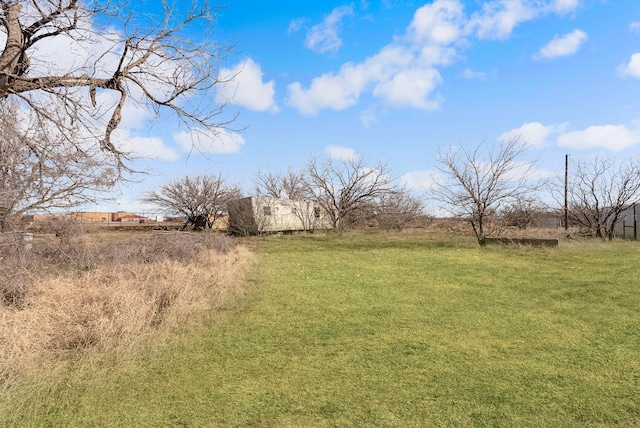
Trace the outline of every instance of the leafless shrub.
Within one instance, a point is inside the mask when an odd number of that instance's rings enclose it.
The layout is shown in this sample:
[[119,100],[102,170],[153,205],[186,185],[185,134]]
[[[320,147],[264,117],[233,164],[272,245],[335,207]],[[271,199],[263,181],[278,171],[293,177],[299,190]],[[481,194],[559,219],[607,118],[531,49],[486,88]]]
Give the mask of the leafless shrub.
[[410,221],[409,226],[411,227],[425,229],[431,227],[435,220],[433,216],[430,214],[426,214],[424,213],[417,216],[412,220]]
[[523,230],[533,226],[539,226],[546,212],[543,206],[537,201],[535,199],[523,197],[517,197],[514,202],[503,209],[502,214],[502,218],[508,227],[514,227]]
[[390,192],[382,197],[378,205],[376,219],[379,226],[388,231],[393,230],[401,231],[406,227],[423,215],[424,209],[423,202],[418,198],[404,191],[400,191]]
[[39,223],[38,230],[41,233],[54,234],[58,238],[61,245],[66,246],[74,245],[80,241],[84,233],[84,231],[81,223],[72,219],[66,218],[62,217],[55,217],[49,220]]
[[21,307],[29,294],[37,272],[42,269],[41,259],[32,251],[32,243],[33,235],[30,233],[17,232],[10,232],[0,233],[0,306],[5,306],[17,308]]
[[13,251],[2,251],[0,258],[0,306],[5,306],[15,308],[20,308],[28,298],[32,289],[36,274],[41,268],[40,260],[30,251],[26,251],[18,245]]

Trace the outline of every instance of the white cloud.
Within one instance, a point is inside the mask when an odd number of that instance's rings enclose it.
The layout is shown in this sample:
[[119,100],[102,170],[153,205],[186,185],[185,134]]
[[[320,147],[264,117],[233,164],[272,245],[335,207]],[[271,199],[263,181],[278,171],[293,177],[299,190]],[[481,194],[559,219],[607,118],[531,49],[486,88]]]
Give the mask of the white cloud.
[[123,152],[127,153],[134,158],[140,158],[170,161],[175,161],[181,156],[174,150],[166,146],[161,138],[155,137],[143,137],[131,135],[128,130],[122,129],[117,129],[111,137],[114,138],[116,147],[120,148]]
[[[304,115],[314,115],[323,109],[342,110],[356,105],[363,94],[369,94],[381,100],[381,109],[393,108],[438,109],[443,99],[435,91],[443,81],[438,68],[449,65],[459,57],[459,50],[469,45],[469,38],[491,39],[508,37],[516,25],[547,13],[565,13],[578,7],[580,2],[576,0],[496,0],[485,2],[480,10],[469,17],[464,10],[465,1],[457,0],[434,0],[417,9],[403,36],[394,37],[393,41],[376,53],[359,62],[344,63],[337,71],[325,73],[312,79],[308,87],[297,81],[289,85],[287,103]],[[487,77],[469,69],[462,76],[468,78]],[[338,40],[330,31],[327,40]],[[368,123],[365,114],[363,123]]]
[[369,127],[373,124],[377,122],[377,116],[376,111],[372,108],[371,108],[362,112],[360,116],[360,120],[363,126],[365,127]]
[[173,138],[181,147],[184,151],[189,153],[193,151],[205,154],[231,154],[239,152],[242,146],[246,142],[240,134],[228,131],[224,129],[218,129],[216,133],[212,134],[204,130],[194,130],[187,132],[182,132],[174,135]]
[[628,76],[636,78],[640,78],[640,52],[632,55],[629,63],[621,65],[619,69],[620,74],[624,76]]
[[401,177],[400,180],[401,184],[405,186],[409,189],[426,190],[431,190],[437,188],[443,181],[442,176],[438,170],[427,170],[425,171],[416,171],[408,172]]
[[629,26],[629,31],[632,33],[636,34],[640,34],[640,22],[632,22]]
[[[437,0],[431,4],[424,6],[417,11],[408,31],[407,36],[388,45],[361,63],[345,63],[337,73],[326,73],[313,79],[309,87],[305,89],[298,81],[288,86],[288,103],[304,115],[316,115],[321,109],[343,110],[356,104],[363,92],[370,91],[374,96],[382,99],[387,107],[400,108],[434,109],[438,107],[440,100],[431,94],[442,81],[439,71],[435,70],[434,65],[448,63],[453,53],[448,47],[440,45],[455,41],[451,31],[446,29],[446,19],[458,20],[460,7],[458,0]],[[429,22],[437,22],[442,30],[430,30],[424,27]],[[458,4],[458,9],[452,6]]]
[[421,69],[415,68],[398,72],[389,79],[379,83],[374,90],[373,94],[383,98],[390,107],[399,108],[406,107],[423,110],[433,110],[439,107],[440,100],[435,100],[429,99],[429,95],[442,80],[439,72],[434,69]]
[[518,24],[533,19],[543,12],[542,7],[536,7],[529,2],[524,0],[494,0],[483,4],[482,11],[474,13],[468,23],[467,31],[475,33],[478,38],[483,39],[502,39],[507,38]]
[[554,12],[561,14],[572,12],[580,6],[580,0],[553,0],[549,8]]
[[622,125],[603,125],[601,126],[591,126],[584,130],[565,133],[558,138],[558,146],[578,150],[603,149],[618,151],[631,147],[640,143],[640,130],[636,129],[631,129]]
[[412,21],[408,29],[408,35],[414,43],[424,44],[447,45],[455,42],[461,38],[461,33],[464,17],[463,5],[457,0],[436,0],[432,4],[428,4],[418,9],[415,13]]
[[327,17],[323,22],[312,27],[306,35],[305,46],[309,49],[316,52],[321,53],[329,52],[334,53],[338,51],[342,45],[342,41],[338,34],[338,28],[343,18],[354,15],[353,7],[349,6],[336,7]]
[[548,137],[554,134],[560,134],[566,128],[567,124],[545,126],[538,122],[528,122],[517,128],[516,128],[502,134],[499,139],[502,141],[507,141],[513,138],[519,138],[521,139],[533,147],[544,147],[549,144]]
[[221,76],[235,76],[230,82],[220,85],[216,98],[216,102],[220,103],[229,102],[240,105],[254,111],[266,111],[275,112],[279,111],[274,98],[275,94],[275,84],[273,80],[267,82],[263,82],[263,73],[260,65],[255,62],[252,59],[248,58],[231,69],[223,69],[219,72]]
[[325,151],[331,159],[336,159],[344,161],[352,161],[358,159],[358,154],[354,150],[350,148],[330,145],[326,147]]
[[532,58],[536,59],[553,58],[562,56],[566,56],[575,54],[583,43],[587,41],[588,35],[584,32],[578,29],[577,29],[572,32],[562,36],[556,36],[547,44],[540,49]]
[[296,108],[302,113],[306,115],[315,115],[319,110],[324,109],[341,110],[353,106],[357,101],[367,82],[366,72],[362,65],[349,64],[344,65],[337,74],[327,73],[319,77],[313,79],[309,89],[304,89],[300,84],[296,82],[288,86],[288,90],[289,96],[288,100],[289,104]]
[[504,39],[510,36],[516,26],[524,22],[531,20],[548,13],[565,14],[573,11],[581,5],[581,0],[560,0],[542,1],[520,0],[494,0],[484,2],[482,10],[473,14],[469,20],[466,29],[467,33],[473,33],[480,39]]
[[308,21],[304,18],[299,18],[301,19],[295,19],[291,21],[288,27],[288,32],[290,33],[299,31],[306,23]]
[[463,78],[471,80],[485,80],[487,77],[487,73],[478,71],[475,71],[469,68],[465,68],[462,75]]

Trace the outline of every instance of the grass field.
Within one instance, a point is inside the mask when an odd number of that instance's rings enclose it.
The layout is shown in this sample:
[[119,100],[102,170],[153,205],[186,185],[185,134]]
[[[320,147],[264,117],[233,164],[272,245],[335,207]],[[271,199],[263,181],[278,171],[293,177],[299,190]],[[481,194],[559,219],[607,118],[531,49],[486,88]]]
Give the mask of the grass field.
[[625,242],[562,243],[558,249],[479,247],[473,242],[429,235],[356,233],[339,236],[288,236],[253,241],[261,263],[252,276],[253,292],[213,322],[122,362],[115,355],[98,357],[80,369],[62,368],[58,372],[0,391],[0,426],[254,426],[258,427],[385,426],[529,426],[533,427],[640,426],[640,244]]

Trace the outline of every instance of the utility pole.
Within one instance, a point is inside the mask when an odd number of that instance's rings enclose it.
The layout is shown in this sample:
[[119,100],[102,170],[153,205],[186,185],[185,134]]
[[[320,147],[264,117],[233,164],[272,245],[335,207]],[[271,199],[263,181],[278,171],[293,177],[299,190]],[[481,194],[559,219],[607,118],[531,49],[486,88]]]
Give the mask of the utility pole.
[[568,164],[569,154],[566,154],[565,159],[565,177],[564,200],[564,217],[565,231],[568,230]]

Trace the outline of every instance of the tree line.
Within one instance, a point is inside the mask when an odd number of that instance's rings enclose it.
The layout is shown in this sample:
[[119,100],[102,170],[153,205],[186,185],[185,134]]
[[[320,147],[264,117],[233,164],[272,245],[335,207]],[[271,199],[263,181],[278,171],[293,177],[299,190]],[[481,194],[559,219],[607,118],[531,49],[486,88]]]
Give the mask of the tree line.
[[[92,200],[92,194],[110,189],[132,172],[131,157],[118,134],[122,127],[123,110],[129,105],[154,117],[173,117],[188,130],[194,143],[217,138],[235,118],[222,115],[227,104],[216,96],[216,89],[234,78],[219,74],[219,65],[232,48],[212,42],[207,29],[215,28],[216,8],[207,0],[187,0],[178,7],[168,2],[158,2],[155,13],[134,14],[125,0],[103,0],[88,2],[73,0],[0,0],[0,30],[6,41],[0,55],[0,231],[7,231],[22,214],[40,210],[67,209]],[[488,237],[499,233],[506,227],[528,227],[539,213],[553,211],[548,198],[566,207],[566,223],[602,239],[613,239],[615,225],[630,206],[640,198],[640,164],[636,158],[617,163],[605,157],[573,162],[566,180],[534,180],[533,164],[522,159],[528,148],[525,140],[512,138],[499,144],[482,143],[473,147],[458,146],[439,153],[437,162],[442,178],[430,195],[454,216],[468,222],[481,246]],[[424,202],[399,184],[384,163],[369,164],[362,160],[322,161],[312,156],[303,168],[282,173],[257,172],[254,194],[292,200],[310,201],[319,206],[329,220],[332,229],[338,231],[366,224],[399,230],[424,215]],[[145,200],[167,211],[187,217],[189,226],[209,228],[226,209],[229,200],[242,196],[242,190],[227,184],[224,176],[213,174],[175,180],[146,195]],[[51,50],[52,40],[74,54],[73,60],[65,59]]]
[[[572,160],[565,182],[558,178],[535,178],[534,163],[525,161],[524,156],[529,148],[525,140],[515,137],[497,144],[482,143],[473,147],[455,146],[438,154],[437,163],[442,178],[431,191],[429,197],[447,209],[450,216],[468,222],[479,244],[485,246],[486,238],[500,235],[508,228],[525,229],[539,224],[545,217],[564,218],[565,226],[579,229],[581,233],[609,240],[614,239],[614,229],[624,212],[640,199],[640,164],[636,158],[617,163],[606,157],[595,157],[587,161]],[[370,164],[361,159],[341,160],[329,159],[322,161],[312,155],[303,168],[279,173],[258,171],[254,179],[253,195],[299,201],[308,201],[316,204],[327,218],[331,230],[338,231],[365,225],[400,230],[419,221],[423,224],[431,218],[425,211],[424,200],[412,194],[393,177],[385,163]],[[219,175],[178,179],[148,194],[145,201],[170,212],[187,217],[189,224],[196,226],[201,216],[209,212],[212,221],[228,211],[228,203],[243,193],[238,187],[225,185],[225,179]],[[562,212],[562,205],[566,205],[565,217]]]
[[[526,229],[540,214],[551,213],[559,216],[562,209],[557,207],[565,205],[565,227],[571,226],[576,227],[584,234],[610,240],[614,239],[614,230],[624,211],[634,206],[640,197],[640,162],[636,157],[620,162],[599,155],[587,161],[575,160],[568,164],[564,182],[557,177],[553,179],[535,179],[533,172],[534,163],[522,160],[529,147],[527,142],[516,136],[496,145],[484,143],[472,148],[456,147],[438,155],[439,169],[446,178],[434,192],[437,199],[449,206],[452,212],[469,222],[480,245],[485,245],[487,237],[498,234],[508,225]],[[548,199],[554,202],[551,206]]]
[[[389,230],[401,230],[410,224],[427,218],[422,200],[409,192],[392,177],[385,163],[370,165],[360,159],[342,160],[328,159],[323,162],[312,156],[300,171],[289,170],[281,173],[259,171],[255,177],[252,195],[293,201],[308,202],[321,211],[331,230],[340,231],[359,226],[372,225]],[[230,211],[229,203],[241,197],[243,191],[236,186],[227,184],[226,178],[219,174],[209,175],[187,176],[170,182],[147,194],[143,200],[169,213],[185,217],[186,224],[194,228],[212,228],[216,220]],[[301,224],[310,224],[303,210],[298,210]]]

